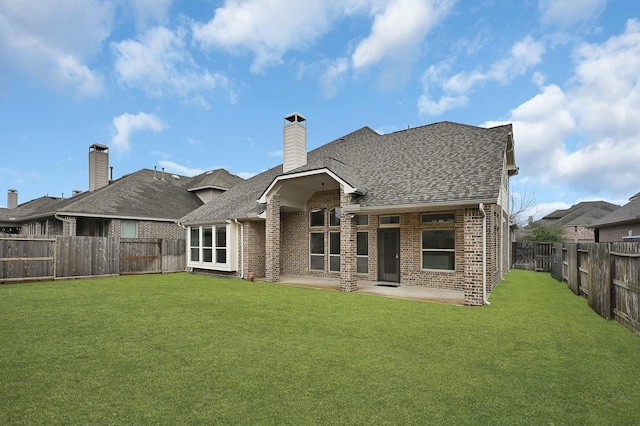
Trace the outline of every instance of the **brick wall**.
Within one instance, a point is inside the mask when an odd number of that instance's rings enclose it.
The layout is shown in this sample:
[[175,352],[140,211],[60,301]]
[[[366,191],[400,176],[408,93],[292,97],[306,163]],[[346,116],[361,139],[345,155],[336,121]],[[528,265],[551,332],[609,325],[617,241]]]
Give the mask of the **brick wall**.
[[622,225],[613,227],[601,228],[599,231],[599,242],[618,242],[623,241],[623,237],[629,236],[629,231],[631,231],[634,236],[640,235],[640,222],[635,224]]
[[244,260],[245,277],[264,278],[265,276],[265,258],[266,254],[265,247],[265,221],[251,221],[243,223],[244,227]]
[[465,304],[470,305],[483,305],[483,287],[482,262],[483,258],[482,251],[482,215],[479,209],[464,209],[464,255],[465,259],[464,282]]
[[564,226],[567,241],[574,242],[595,242],[594,231],[588,228],[580,226]]
[[278,282],[280,275],[280,243],[281,235],[280,231],[281,227],[280,214],[280,196],[276,194],[271,197],[267,205],[266,213],[265,234],[265,277],[268,282]]

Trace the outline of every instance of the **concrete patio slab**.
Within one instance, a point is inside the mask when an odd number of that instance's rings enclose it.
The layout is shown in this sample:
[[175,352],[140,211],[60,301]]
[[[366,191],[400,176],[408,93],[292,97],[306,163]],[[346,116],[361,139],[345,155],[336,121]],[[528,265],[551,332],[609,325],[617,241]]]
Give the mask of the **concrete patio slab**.
[[[359,284],[356,293],[404,299],[425,301],[443,303],[457,305],[464,305],[464,292],[459,290],[438,289],[419,286],[399,286],[395,287],[386,285],[366,284]],[[340,279],[305,277],[288,275],[280,277],[280,284],[321,289],[340,291]]]

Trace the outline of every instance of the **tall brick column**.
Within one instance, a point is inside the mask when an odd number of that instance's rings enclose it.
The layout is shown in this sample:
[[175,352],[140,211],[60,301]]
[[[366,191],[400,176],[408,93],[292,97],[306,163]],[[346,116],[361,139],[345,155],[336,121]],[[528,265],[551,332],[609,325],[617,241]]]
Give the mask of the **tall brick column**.
[[265,269],[265,277],[268,282],[278,282],[280,275],[280,196],[275,193],[267,204],[266,216],[265,245],[266,256]]
[[[357,225],[355,215],[351,214],[347,215],[343,213],[341,218],[340,227],[340,243],[341,261],[340,290],[350,292],[357,290]],[[341,188],[340,195],[342,212],[344,212],[344,207],[350,202],[350,195],[344,193]]]
[[479,209],[465,209],[464,214],[464,295],[465,305],[479,306],[483,305],[483,287],[482,242],[482,215]]

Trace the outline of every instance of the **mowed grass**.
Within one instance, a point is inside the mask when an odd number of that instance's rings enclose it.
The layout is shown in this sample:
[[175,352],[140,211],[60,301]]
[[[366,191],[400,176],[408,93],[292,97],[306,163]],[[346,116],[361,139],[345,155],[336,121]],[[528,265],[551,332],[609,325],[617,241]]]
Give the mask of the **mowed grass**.
[[539,273],[513,270],[492,294],[490,307],[463,307],[185,274],[154,275],[0,286],[0,424],[292,424],[640,424],[640,337],[613,321],[606,321],[590,310],[585,300],[572,294],[565,285]]

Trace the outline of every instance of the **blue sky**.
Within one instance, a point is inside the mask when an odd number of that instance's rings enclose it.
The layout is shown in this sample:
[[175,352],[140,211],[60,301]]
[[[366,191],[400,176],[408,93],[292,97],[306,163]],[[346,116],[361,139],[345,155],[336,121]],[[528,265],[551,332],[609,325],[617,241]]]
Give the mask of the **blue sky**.
[[[536,205],[529,213],[537,217],[585,200],[605,200],[621,205],[640,190],[640,3],[636,0],[484,0],[309,0],[301,2],[278,0],[175,1],[169,0],[0,0],[0,192],[18,189],[20,203],[45,195],[69,197],[74,189],[88,189],[88,149],[92,143],[108,145],[114,179],[143,168],[164,167],[167,172],[190,175],[221,167],[246,178],[281,163],[283,117],[296,110],[308,119],[308,150],[367,125],[381,134],[446,120],[484,127],[513,122],[519,175],[511,179],[513,194],[534,194]],[[0,195],[0,206],[6,206],[7,197]]]

